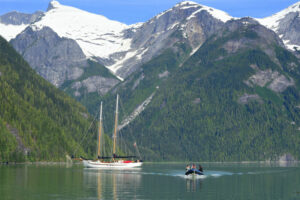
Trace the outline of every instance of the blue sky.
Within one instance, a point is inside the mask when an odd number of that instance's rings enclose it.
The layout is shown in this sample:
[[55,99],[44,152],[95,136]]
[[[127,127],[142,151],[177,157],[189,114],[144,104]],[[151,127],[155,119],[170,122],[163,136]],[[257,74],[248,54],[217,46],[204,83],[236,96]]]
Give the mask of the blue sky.
[[[61,4],[73,6],[90,12],[100,14],[112,19],[128,24],[147,21],[147,20],[161,12],[170,8],[182,0],[58,0]],[[194,0],[194,2],[213,7],[224,11],[235,17],[250,16],[259,18],[269,16],[299,1],[297,0]],[[8,12],[14,10],[27,13],[31,13],[37,10],[45,11],[50,0],[0,0],[0,15]]]

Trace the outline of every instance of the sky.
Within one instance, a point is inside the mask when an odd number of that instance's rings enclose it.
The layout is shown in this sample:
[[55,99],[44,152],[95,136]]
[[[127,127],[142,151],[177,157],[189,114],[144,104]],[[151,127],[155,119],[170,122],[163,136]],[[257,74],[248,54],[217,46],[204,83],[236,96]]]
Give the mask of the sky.
[[[144,22],[156,15],[172,7],[177,3],[181,2],[183,0],[58,0],[61,4],[76,7],[86,11],[102,15],[110,19],[122,22],[127,24],[131,24],[139,22]],[[222,10],[234,17],[240,17],[249,16],[257,18],[261,18],[269,16],[293,4],[298,2],[298,0],[193,0],[194,2]],[[0,0],[0,15],[4,14],[13,10],[26,13],[32,13],[38,10],[46,11],[50,0]]]

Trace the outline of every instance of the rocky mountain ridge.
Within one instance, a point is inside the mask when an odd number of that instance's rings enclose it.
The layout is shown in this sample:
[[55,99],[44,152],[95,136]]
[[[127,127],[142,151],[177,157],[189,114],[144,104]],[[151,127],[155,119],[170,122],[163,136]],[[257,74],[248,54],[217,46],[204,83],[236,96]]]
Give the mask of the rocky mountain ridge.
[[[198,48],[204,41],[208,37],[221,27],[225,21],[231,19],[229,15],[221,11],[200,5],[193,2],[183,2],[164,12],[144,23],[129,26],[113,21],[106,19],[105,17],[93,14],[74,8],[68,6],[64,6],[53,0],[49,5],[48,10],[40,19],[32,24],[15,38],[11,42],[13,45],[38,72],[46,79],[59,88],[66,82],[74,82],[68,87],[75,89],[72,94],[77,97],[83,95],[77,91],[85,90],[89,93],[92,91],[102,95],[113,87],[117,83],[103,85],[94,83],[90,82],[91,78],[87,78],[78,82],[82,73],[82,68],[86,67],[83,56],[87,59],[91,59],[105,66],[120,79],[122,80],[137,70],[142,65],[168,48],[174,48],[176,51],[175,43],[186,43],[189,47],[188,52]],[[32,45],[37,38],[41,38],[38,33],[48,31],[46,35],[57,34],[56,39],[52,41],[53,37],[48,39],[43,37],[49,45]],[[60,41],[68,39],[69,43],[73,41],[75,48],[68,48],[64,44],[52,46],[50,44],[58,44],[58,36]],[[63,59],[57,60],[58,52],[63,52],[68,49],[70,57],[62,55]],[[89,82],[89,88],[97,88],[92,90],[87,88],[82,81]],[[83,60],[78,67],[78,59]],[[78,50],[78,44],[81,49],[82,53]],[[25,40],[33,41],[27,44]],[[43,50],[47,47],[47,51]],[[104,77],[99,76],[100,79]]]
[[[38,27],[38,22],[32,24],[11,42],[31,62],[35,62],[34,54],[42,59],[36,64],[50,62],[56,62],[59,67],[47,65],[47,68],[52,69],[53,74],[60,74],[53,81],[61,79],[65,80],[57,83],[59,87],[86,104],[91,114],[97,111],[100,100],[105,102],[105,131],[109,132],[112,128],[116,92],[121,96],[123,108],[128,115],[120,112],[120,122],[124,137],[132,142],[131,133],[133,134],[147,160],[190,160],[194,159],[209,161],[276,160],[282,155],[289,153],[298,159],[300,142],[299,91],[300,62],[293,52],[286,50],[284,42],[275,32],[251,18],[234,19],[223,13],[192,2],[182,2],[144,23],[128,27],[121,31],[123,36],[130,41],[130,49],[113,53],[106,58],[94,57],[88,58],[77,41],[58,34],[51,28],[42,25]],[[68,9],[52,1],[48,11],[55,15],[61,8]],[[5,70],[1,70],[0,77],[5,76]],[[40,48],[49,50],[39,54]],[[47,73],[44,78],[50,77]],[[117,80],[116,75],[121,76]]]
[[300,2],[298,2],[281,11],[269,17],[268,17],[261,19],[257,19],[260,23],[277,33],[284,43],[287,48],[293,51],[298,50],[300,50],[300,33],[299,35],[300,29]]
[[[131,123],[130,127],[122,127],[122,135],[129,135],[133,133],[138,144],[144,148],[141,150],[147,159],[168,160],[232,161],[267,160],[279,160],[282,155],[290,154],[298,160],[300,155],[298,149],[300,145],[299,129],[300,125],[299,104],[300,104],[299,89],[300,63],[293,53],[285,49],[282,41],[277,34],[249,17],[236,20],[230,20],[215,34],[208,38],[202,46],[182,63],[178,61],[177,55],[171,52],[164,53],[142,66],[142,70],[135,73],[104,97],[103,101],[108,102],[118,93],[125,103],[125,110],[132,110],[133,103],[143,105],[143,100],[150,99],[150,102],[140,115],[131,121],[129,114],[126,123]],[[113,101],[109,107],[113,108]],[[109,113],[113,113],[112,109]],[[105,117],[109,119],[113,117]]]
[[[224,23],[235,18],[222,11],[212,8],[190,1],[185,1],[177,4],[173,7],[161,13],[144,23],[133,24],[129,26],[118,22],[107,19],[103,16],[90,13],[73,7],[61,5],[58,1],[50,1],[47,12],[40,15],[39,18],[28,25],[19,25],[19,30],[24,30],[11,42],[20,53],[26,55],[25,58],[42,76],[53,84],[58,87],[68,85],[67,90],[70,90],[73,96],[80,97],[84,92],[91,93],[95,92],[102,95],[113,88],[119,81],[108,81],[108,84],[102,84],[107,80],[99,74],[97,76],[93,75],[82,80],[83,68],[88,68],[87,61],[89,59],[99,63],[107,68],[121,81],[125,79],[133,73],[139,70],[141,65],[149,61],[169,48],[178,51],[178,46],[183,44],[187,47],[186,51],[191,55],[205,42],[207,38],[216,33],[224,26]],[[269,18],[262,19],[258,19],[259,22],[272,29],[277,33],[288,47],[294,48],[298,40],[297,28],[294,20],[297,13],[298,4],[295,4],[284,11],[285,14],[277,14]],[[73,49],[62,44],[55,48],[50,45],[39,45],[29,46],[24,43],[24,38],[28,38],[32,41],[38,37],[40,30],[45,32],[46,28],[50,32],[46,35],[55,34],[63,41],[67,39],[77,47]],[[293,25],[283,28],[279,28],[273,25],[279,19],[284,20],[293,21]],[[68,61],[66,57],[58,62],[54,55],[64,51],[68,49],[69,55],[72,55]],[[4,26],[10,26],[16,22],[11,22]],[[52,42],[48,39],[49,44],[54,42],[56,45],[58,40]],[[294,13],[292,18],[285,16],[290,16],[290,13]],[[29,31],[25,26],[29,26],[32,31]],[[40,48],[48,48],[47,52]],[[97,77],[103,81],[95,81]],[[78,64],[78,58],[83,61]],[[15,33],[6,39],[12,38]],[[39,52],[37,57],[34,53]],[[281,24],[287,24],[283,22]]]
[[42,17],[43,16],[43,12],[42,11],[38,11],[32,14],[28,14],[22,13],[15,11],[13,11],[0,16],[0,35],[6,39],[8,41],[14,38],[32,23],[36,21]]
[[73,80],[78,78],[84,73],[82,68],[87,66],[86,58],[78,44],[73,40],[65,38],[60,38],[51,28],[45,27],[37,31],[32,29],[32,27],[27,27],[22,33],[18,35],[15,39],[11,40],[11,43],[18,52],[23,56],[26,61],[30,63],[32,68],[37,71],[40,75],[57,87],[61,86],[66,80]]

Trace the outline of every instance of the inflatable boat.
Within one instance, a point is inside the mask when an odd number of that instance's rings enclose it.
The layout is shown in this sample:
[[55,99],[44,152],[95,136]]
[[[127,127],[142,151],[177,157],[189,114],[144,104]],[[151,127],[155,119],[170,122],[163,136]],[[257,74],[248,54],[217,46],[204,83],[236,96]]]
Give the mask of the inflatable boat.
[[186,172],[185,174],[186,176],[191,175],[204,175],[203,172],[202,172],[197,169],[191,169],[187,171]]

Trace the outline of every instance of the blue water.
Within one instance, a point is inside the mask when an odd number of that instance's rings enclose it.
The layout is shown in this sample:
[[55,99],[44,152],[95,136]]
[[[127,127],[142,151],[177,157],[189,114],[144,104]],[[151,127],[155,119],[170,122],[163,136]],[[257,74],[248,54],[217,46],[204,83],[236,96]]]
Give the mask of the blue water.
[[174,164],[168,163],[159,164],[147,163],[141,169],[123,170],[108,170],[86,169],[79,165],[71,166],[73,167],[59,166],[31,165],[0,166],[0,200],[16,200],[32,200],[36,199],[40,200],[57,199],[63,200],[104,199],[212,199],[268,199],[273,200],[280,199],[300,199],[300,169],[298,164],[287,165],[285,164],[263,164],[255,163],[251,164],[229,163],[201,163],[204,168],[205,175],[194,178],[184,176],[186,163],[178,163]]

